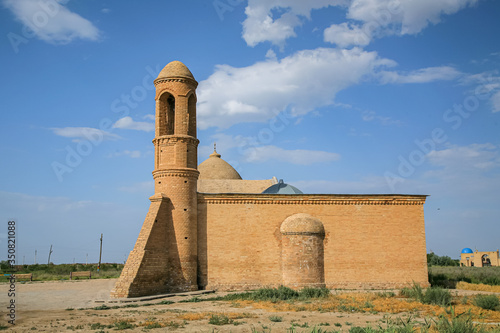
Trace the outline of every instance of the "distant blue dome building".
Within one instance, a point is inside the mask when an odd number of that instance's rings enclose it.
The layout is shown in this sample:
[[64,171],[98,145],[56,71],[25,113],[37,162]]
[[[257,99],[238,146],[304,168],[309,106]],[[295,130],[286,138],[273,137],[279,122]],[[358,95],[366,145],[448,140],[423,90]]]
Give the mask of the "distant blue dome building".
[[469,248],[465,248],[460,252],[465,254],[469,253],[473,253],[473,250]]
[[304,193],[297,188],[291,185],[287,184],[281,179],[280,179],[278,183],[271,186],[262,192],[262,194],[302,194]]

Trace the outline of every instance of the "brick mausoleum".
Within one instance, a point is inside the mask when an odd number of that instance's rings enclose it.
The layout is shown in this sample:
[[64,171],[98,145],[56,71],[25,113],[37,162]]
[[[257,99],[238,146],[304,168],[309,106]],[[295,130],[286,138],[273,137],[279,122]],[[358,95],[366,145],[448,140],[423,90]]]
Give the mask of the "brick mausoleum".
[[196,113],[196,92],[197,82],[187,67],[175,60],[164,67],[154,82],[156,89],[155,167],[153,173],[156,193],[150,198],[151,204],[134,248],[112,293],[113,297],[135,297],[156,294],[204,289],[238,290],[285,285],[293,288],[312,287],[343,288],[397,288],[415,282],[428,287],[423,204],[427,197],[423,195],[379,195],[303,194],[292,186],[279,182],[274,178],[263,180],[243,180],[236,170],[226,162],[215,152],[199,166],[197,162]]

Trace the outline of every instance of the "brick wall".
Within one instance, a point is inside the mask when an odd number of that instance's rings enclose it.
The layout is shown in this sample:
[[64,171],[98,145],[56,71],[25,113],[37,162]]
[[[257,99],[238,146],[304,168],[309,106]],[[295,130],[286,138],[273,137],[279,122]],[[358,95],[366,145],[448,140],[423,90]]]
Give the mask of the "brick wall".
[[149,210],[133,250],[131,252],[123,269],[120,277],[110,295],[115,298],[130,297],[158,294],[167,292],[169,275],[168,252],[168,248],[164,245],[167,241],[167,231],[171,222],[171,218],[170,214],[171,210],[169,199],[160,194],[150,197],[151,202]]
[[282,260],[283,239],[280,230],[281,223],[289,216],[299,213],[306,213],[321,220],[325,228],[324,249],[324,276],[326,286],[330,288],[395,288],[415,282],[428,287],[423,206],[426,196],[368,195],[292,195],[198,194],[198,237],[199,283],[202,288],[237,289],[246,289],[264,286],[278,286],[283,283]]

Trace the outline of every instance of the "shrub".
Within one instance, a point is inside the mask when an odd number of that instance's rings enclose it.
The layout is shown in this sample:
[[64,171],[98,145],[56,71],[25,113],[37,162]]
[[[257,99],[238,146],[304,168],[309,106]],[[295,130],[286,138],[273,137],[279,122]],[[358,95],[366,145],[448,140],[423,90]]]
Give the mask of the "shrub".
[[97,307],[94,307],[94,310],[107,310],[112,308],[107,306],[107,305],[104,304]]
[[413,284],[412,288],[403,288],[400,292],[401,295],[410,298],[412,298],[417,301],[426,304],[433,304],[442,306],[451,305],[451,295],[449,291],[439,287],[433,287],[429,288],[424,292],[421,286],[417,284]]
[[300,296],[298,292],[288,287],[281,286],[278,288],[266,288],[260,289],[255,292],[251,298],[254,300],[269,300],[271,301],[296,299]]
[[303,299],[318,298],[322,298],[326,297],[330,295],[330,290],[326,288],[305,288],[299,291],[299,297]]
[[500,267],[449,267],[433,266],[429,268],[429,281],[432,286],[439,286],[447,288],[454,288],[457,282],[462,281],[469,283],[479,284],[500,285]]
[[223,325],[230,324],[234,321],[230,319],[227,316],[222,314],[223,315],[212,315],[209,320],[209,324],[216,325]]
[[157,304],[167,305],[175,303],[175,302],[168,300],[164,300],[160,302]]
[[484,284],[492,285],[500,285],[500,278],[496,276],[490,276],[492,277],[488,277],[484,278]]
[[283,321],[283,317],[274,315],[272,316],[270,316],[269,319],[270,321],[275,322],[281,322]]
[[435,323],[435,327],[439,333],[480,333],[485,332],[484,327],[480,325],[474,325],[470,314],[466,316],[455,316],[452,310],[452,315],[451,319],[441,316],[439,320]]
[[484,309],[489,310],[496,310],[500,307],[500,302],[499,298],[495,295],[477,295],[474,300],[474,305],[475,305]]
[[406,287],[404,288],[400,291],[400,295],[404,296],[405,297],[412,298],[415,300],[423,303],[424,301],[424,295],[422,287],[418,284],[414,283],[411,289]]
[[449,291],[442,288],[436,287],[431,287],[426,290],[424,297],[424,303],[427,304],[433,304],[442,306],[446,306],[451,304],[451,299],[452,297]]
[[126,321],[122,321],[118,322],[114,322],[115,330],[121,330],[130,329],[135,327],[136,326]]
[[429,266],[459,266],[459,260],[456,260],[452,259],[448,256],[439,256],[433,253],[429,253],[428,255],[427,253],[427,262]]

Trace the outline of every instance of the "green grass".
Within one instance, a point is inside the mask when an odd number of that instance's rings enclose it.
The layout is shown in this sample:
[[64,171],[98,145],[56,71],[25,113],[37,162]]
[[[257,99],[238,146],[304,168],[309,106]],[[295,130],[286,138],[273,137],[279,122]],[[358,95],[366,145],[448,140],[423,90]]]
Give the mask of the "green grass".
[[111,325],[105,325],[101,324],[98,322],[96,323],[94,323],[90,324],[90,328],[91,330],[95,330],[107,328],[111,328],[115,326]]
[[432,286],[438,286],[451,289],[455,287],[457,282],[462,281],[477,284],[500,285],[500,267],[473,267],[429,266],[429,281]]
[[222,315],[212,315],[209,320],[209,324],[214,325],[224,325],[231,324],[234,322],[230,318],[225,315],[221,314]]
[[196,296],[193,297],[188,299],[187,299],[179,301],[179,303],[197,302],[201,302],[203,300]]
[[122,330],[135,328],[135,325],[132,324],[126,321],[121,321],[119,322],[115,322],[114,325],[115,330]]
[[500,310],[500,302],[499,298],[495,295],[477,295],[474,299],[473,303],[477,306],[487,310]]
[[283,321],[283,317],[274,315],[273,316],[269,316],[269,320],[273,322],[281,322]]
[[419,284],[415,284],[410,288],[403,288],[400,293],[401,295],[415,300],[424,304],[431,304],[443,306],[451,305],[451,295],[449,291],[445,289],[438,287],[433,287],[429,288],[424,292],[423,288]]
[[281,286],[278,288],[262,288],[254,291],[239,293],[233,293],[222,296],[203,299],[209,301],[223,300],[224,301],[244,300],[263,301],[269,301],[273,302],[295,300],[307,300],[327,297],[330,293],[330,290],[326,288],[305,288],[299,291],[294,290],[287,287]]
[[107,310],[112,308],[107,306],[107,305],[104,304],[93,308],[95,310]]
[[157,304],[167,305],[174,304],[175,302],[168,300],[164,300],[160,302]]
[[[124,264],[108,263],[102,264],[99,273],[97,271],[97,264],[61,264],[57,265],[50,263],[52,264],[20,265],[16,266],[16,273],[20,274],[33,273],[33,281],[69,280],[69,276],[70,272],[85,271],[91,271],[92,275],[92,279],[96,278],[100,279],[105,278],[115,278],[119,277],[123,268]],[[8,278],[2,275],[11,273],[10,268],[6,261],[0,261],[0,282],[6,282]],[[77,279],[88,279],[86,278],[74,278]]]

